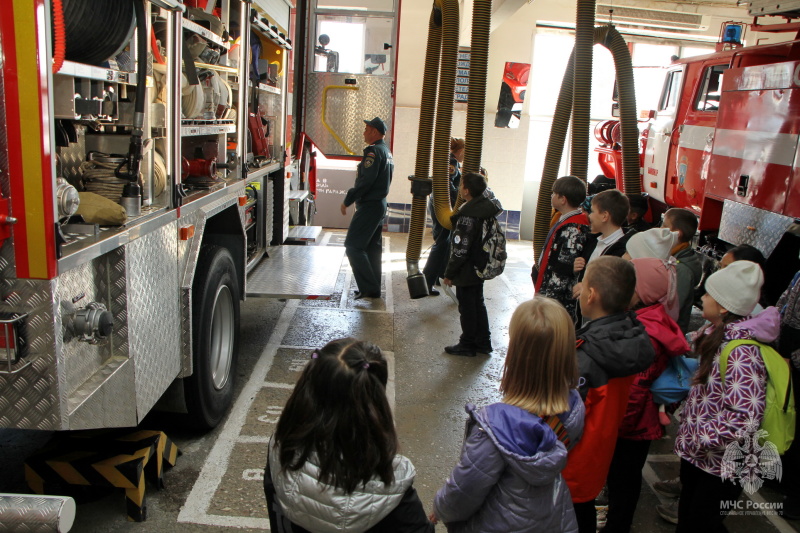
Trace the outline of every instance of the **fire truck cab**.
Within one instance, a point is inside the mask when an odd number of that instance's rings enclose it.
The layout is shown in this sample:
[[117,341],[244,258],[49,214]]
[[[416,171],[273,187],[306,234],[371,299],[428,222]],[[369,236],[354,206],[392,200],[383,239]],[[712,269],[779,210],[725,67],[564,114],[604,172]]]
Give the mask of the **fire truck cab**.
[[[671,207],[687,208],[699,217],[700,245],[710,258],[719,259],[730,246],[747,243],[756,246],[768,259],[765,293],[775,299],[800,266],[795,220],[800,217],[800,163],[798,157],[800,133],[800,50],[798,38],[775,44],[744,46],[737,40],[742,34],[741,25],[731,24],[732,32],[724,26],[716,53],[676,60],[668,67],[657,109],[642,131],[641,154],[642,192],[649,195],[654,222]],[[605,146],[598,150],[604,168],[614,173],[619,185],[621,174],[610,161],[615,159]],[[773,25],[774,30],[799,32],[798,24]],[[773,31],[769,25],[760,25],[757,31]]]

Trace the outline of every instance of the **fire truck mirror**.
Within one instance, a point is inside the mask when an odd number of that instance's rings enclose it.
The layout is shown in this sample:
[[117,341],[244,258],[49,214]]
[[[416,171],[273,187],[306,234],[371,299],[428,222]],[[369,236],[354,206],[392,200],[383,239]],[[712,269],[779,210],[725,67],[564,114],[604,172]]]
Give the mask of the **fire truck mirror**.
[[611,115],[616,118],[620,118],[620,110],[619,103],[615,102],[612,104],[611,111]]

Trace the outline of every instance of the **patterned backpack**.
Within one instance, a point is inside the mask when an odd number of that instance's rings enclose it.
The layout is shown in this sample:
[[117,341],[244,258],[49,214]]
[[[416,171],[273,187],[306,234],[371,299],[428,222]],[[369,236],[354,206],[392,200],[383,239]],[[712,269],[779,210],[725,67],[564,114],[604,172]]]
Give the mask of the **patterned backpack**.
[[491,217],[483,221],[481,233],[481,246],[475,264],[475,271],[478,277],[485,280],[490,280],[502,274],[507,257],[506,244],[506,239],[502,230],[496,217]]

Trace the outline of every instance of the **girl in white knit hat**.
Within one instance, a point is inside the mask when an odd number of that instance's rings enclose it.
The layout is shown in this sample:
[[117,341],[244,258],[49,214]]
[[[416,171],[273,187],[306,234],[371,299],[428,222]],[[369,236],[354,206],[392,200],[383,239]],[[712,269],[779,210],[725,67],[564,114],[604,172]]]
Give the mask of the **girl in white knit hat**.
[[678,531],[719,531],[726,516],[724,502],[736,502],[742,490],[741,480],[732,476],[724,459],[726,449],[751,428],[760,426],[766,403],[766,370],[758,344],[738,345],[730,352],[723,383],[720,370],[720,355],[729,340],[750,339],[765,343],[773,342],[778,337],[780,322],[778,310],[772,306],[755,317],[750,316],[758,300],[764,280],[761,268],[751,261],[738,261],[710,276],[705,283],[706,293],[703,297],[703,317],[710,322],[695,339],[693,347],[699,358],[699,368],[693,379],[693,384],[681,415],[681,425],[675,444],[675,451],[681,458],[680,476],[682,485],[678,510]]

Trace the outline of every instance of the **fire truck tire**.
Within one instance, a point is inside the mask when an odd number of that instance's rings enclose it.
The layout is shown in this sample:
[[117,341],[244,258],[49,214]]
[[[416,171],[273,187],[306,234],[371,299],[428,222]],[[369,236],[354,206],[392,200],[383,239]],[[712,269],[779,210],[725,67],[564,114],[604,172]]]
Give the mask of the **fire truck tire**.
[[240,315],[240,293],[234,261],[228,249],[215,245],[204,245],[200,252],[192,291],[193,373],[184,382],[185,398],[191,425],[199,429],[210,429],[218,425],[230,408],[233,398],[238,352],[238,342]]

